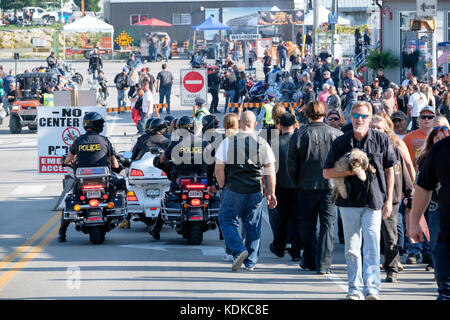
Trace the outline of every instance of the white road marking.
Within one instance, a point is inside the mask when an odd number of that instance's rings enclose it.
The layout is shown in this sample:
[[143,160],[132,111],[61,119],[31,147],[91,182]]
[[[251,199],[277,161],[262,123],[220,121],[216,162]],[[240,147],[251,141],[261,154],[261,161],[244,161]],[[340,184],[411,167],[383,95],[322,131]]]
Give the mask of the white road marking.
[[9,193],[12,195],[21,195],[40,194],[46,187],[46,185],[22,185],[17,187],[11,192]]
[[184,250],[189,249],[202,250],[202,254],[206,256],[222,256],[225,254],[225,250],[223,247],[211,246],[200,246],[190,247],[179,245],[159,244],[146,243],[144,244],[139,244],[123,245],[119,247],[142,249],[161,251],[166,251],[176,249],[180,249]]
[[12,239],[23,238],[23,236],[18,234],[0,234],[0,239]]

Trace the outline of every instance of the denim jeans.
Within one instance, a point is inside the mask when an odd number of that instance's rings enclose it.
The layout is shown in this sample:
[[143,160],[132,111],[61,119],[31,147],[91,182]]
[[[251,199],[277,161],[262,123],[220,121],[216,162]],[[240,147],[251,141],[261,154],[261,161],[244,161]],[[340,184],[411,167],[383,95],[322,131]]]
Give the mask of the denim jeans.
[[159,103],[162,104],[165,98],[167,105],[168,105],[166,111],[167,109],[167,113],[170,113],[170,101],[171,91],[171,87],[166,87],[168,88],[161,87],[159,91],[159,94],[160,98]]
[[428,209],[428,224],[430,236],[430,245],[432,251],[436,245],[438,237],[440,226],[439,217],[439,213],[438,204],[431,202]]
[[125,91],[120,89],[117,90],[118,98],[118,107],[122,107],[126,106],[125,99]]
[[404,219],[405,209],[406,209],[404,204],[402,200],[400,205],[398,217],[397,222],[397,230],[398,234],[397,241],[397,246],[399,251],[399,255],[401,256],[406,252],[405,245],[405,217]]
[[164,54],[166,62],[168,62],[170,54],[170,47],[169,47],[165,49],[164,50]]
[[281,69],[285,69],[286,65],[286,63],[287,57],[284,55],[280,55],[279,58],[279,65]]
[[450,300],[450,250],[444,242],[437,242],[433,250],[433,263],[435,275],[438,286],[438,292],[439,294],[437,300]]
[[[348,294],[357,294],[366,296],[370,294],[378,295],[380,284],[380,234],[382,217],[381,210],[373,210],[369,208],[357,208],[339,207],[343,224],[345,243],[345,255],[347,266],[347,272],[349,285],[348,290]],[[362,260],[361,253],[362,238],[363,240],[363,258]]]
[[214,59],[217,60],[219,59],[219,55],[220,51],[219,44],[217,43],[215,44],[214,45]]
[[[219,210],[219,222],[226,245],[230,250],[235,258],[242,252],[247,250],[249,254],[244,263],[246,267],[254,267],[258,262],[261,239],[261,229],[262,215],[261,206],[263,197],[261,192],[246,194],[237,193],[225,188],[222,193],[221,203]],[[240,218],[245,234],[245,247],[239,233],[239,222],[238,218]]]
[[228,103],[233,103],[235,94],[235,90],[229,90],[231,91],[226,91],[227,97],[225,99],[225,104],[224,113],[228,112],[227,111],[228,105]]
[[[304,265],[314,270],[325,272],[329,271],[332,262],[331,257],[333,249],[334,222],[336,218],[333,201],[333,189],[328,190],[299,190],[300,223],[301,225],[301,238],[303,245],[303,250]],[[319,217],[319,233],[317,237],[316,228]]]
[[157,60],[157,48],[151,47],[149,49],[149,62],[156,62]]

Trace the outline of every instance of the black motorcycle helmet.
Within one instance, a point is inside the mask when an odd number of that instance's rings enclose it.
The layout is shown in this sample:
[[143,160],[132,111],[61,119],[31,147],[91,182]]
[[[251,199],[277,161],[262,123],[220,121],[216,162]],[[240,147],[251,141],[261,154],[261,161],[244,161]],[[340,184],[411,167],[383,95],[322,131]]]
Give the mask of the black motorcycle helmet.
[[91,129],[98,133],[102,132],[104,127],[104,123],[105,121],[99,113],[95,112],[89,112],[87,113],[86,113],[83,119],[83,126],[85,130]]
[[166,131],[168,127],[168,126],[165,120],[161,118],[156,118],[151,122],[150,127],[149,129],[151,133],[162,132]]
[[146,121],[144,129],[146,133],[147,132],[151,132],[150,131],[151,122],[156,118],[150,118]]
[[175,118],[175,117],[171,115],[166,115],[168,116],[164,117],[164,121],[166,122],[168,126],[170,126],[172,122]]
[[205,132],[210,129],[215,129],[219,127],[219,120],[217,116],[213,114],[209,114],[202,118],[202,131]]
[[188,116],[182,116],[177,122],[177,128],[180,129],[185,129],[192,133],[194,133],[194,120],[192,117]]

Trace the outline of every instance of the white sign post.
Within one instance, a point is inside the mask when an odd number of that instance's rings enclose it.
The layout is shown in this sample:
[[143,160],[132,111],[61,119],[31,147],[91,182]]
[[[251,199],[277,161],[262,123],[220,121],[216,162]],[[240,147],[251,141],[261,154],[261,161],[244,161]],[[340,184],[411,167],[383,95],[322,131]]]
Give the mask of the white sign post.
[[[88,112],[97,112],[106,120],[106,109],[102,107],[38,107],[38,174],[65,174],[66,170],[62,166],[60,153],[62,152],[67,154],[74,141],[81,135],[85,133],[83,126],[83,117]],[[106,124],[104,130],[101,134],[106,136]]]
[[208,86],[207,71],[206,69],[185,69],[180,71],[181,73],[181,86],[180,84],[181,92],[180,96],[181,98],[180,106],[194,106],[196,97],[200,97],[207,101]]
[[416,12],[417,18],[432,18],[437,16],[437,0],[416,0],[417,7]]

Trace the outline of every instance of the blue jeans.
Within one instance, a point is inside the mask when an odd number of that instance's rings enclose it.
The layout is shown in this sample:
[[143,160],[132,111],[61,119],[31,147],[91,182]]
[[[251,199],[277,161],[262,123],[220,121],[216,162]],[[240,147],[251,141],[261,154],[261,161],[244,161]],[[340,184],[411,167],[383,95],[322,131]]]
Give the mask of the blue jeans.
[[149,49],[149,62],[156,62],[157,60],[157,48],[151,47]]
[[404,204],[402,200],[399,210],[399,213],[397,221],[397,228],[398,236],[397,245],[399,252],[400,256],[401,256],[406,252],[405,247],[405,229],[404,225],[405,217],[404,219],[405,209],[406,209]]
[[119,89],[117,90],[118,96],[118,107],[124,107],[126,106],[125,99],[125,91],[121,89]]
[[234,102],[235,90],[229,90],[231,91],[226,91],[227,97],[225,99],[225,104],[224,113],[228,112],[227,111],[228,105],[228,103],[232,103]]
[[284,55],[279,55],[279,64],[281,69],[285,69],[286,65],[286,63],[287,57]]
[[[236,193],[226,188],[223,190],[219,213],[219,222],[226,245],[230,250],[235,258],[242,252],[247,250],[249,254],[244,263],[246,267],[254,267],[258,261],[261,241],[261,228],[262,216],[261,205],[263,197],[261,192],[246,194]],[[240,218],[245,234],[245,247],[239,233],[239,222],[238,218]]]
[[220,51],[219,44],[215,43],[217,44],[214,44],[214,59],[217,60],[219,59],[219,53]]
[[[347,272],[349,285],[348,290],[348,294],[357,294],[366,296],[370,294],[378,295],[380,284],[380,234],[382,218],[381,214],[381,210],[373,210],[369,208],[355,208],[339,207],[340,212],[343,225],[345,242],[345,255],[347,266]],[[363,244],[363,259],[361,258],[361,251],[362,239],[364,239]]]
[[437,300],[450,300],[450,250],[444,242],[437,242],[435,247],[433,250],[433,263],[435,275],[438,286],[438,292],[439,294]]
[[170,54],[170,47],[169,47],[165,49],[164,48],[164,53],[166,62],[168,62]]
[[436,245],[440,227],[439,219],[439,215],[438,204],[431,202],[428,209],[428,224],[430,235],[430,245],[432,251]]
[[166,88],[162,87],[160,87],[159,92],[160,99],[159,103],[162,104],[165,98],[167,105],[168,105],[166,111],[167,109],[167,113],[170,113],[170,101],[171,91],[171,87]]

